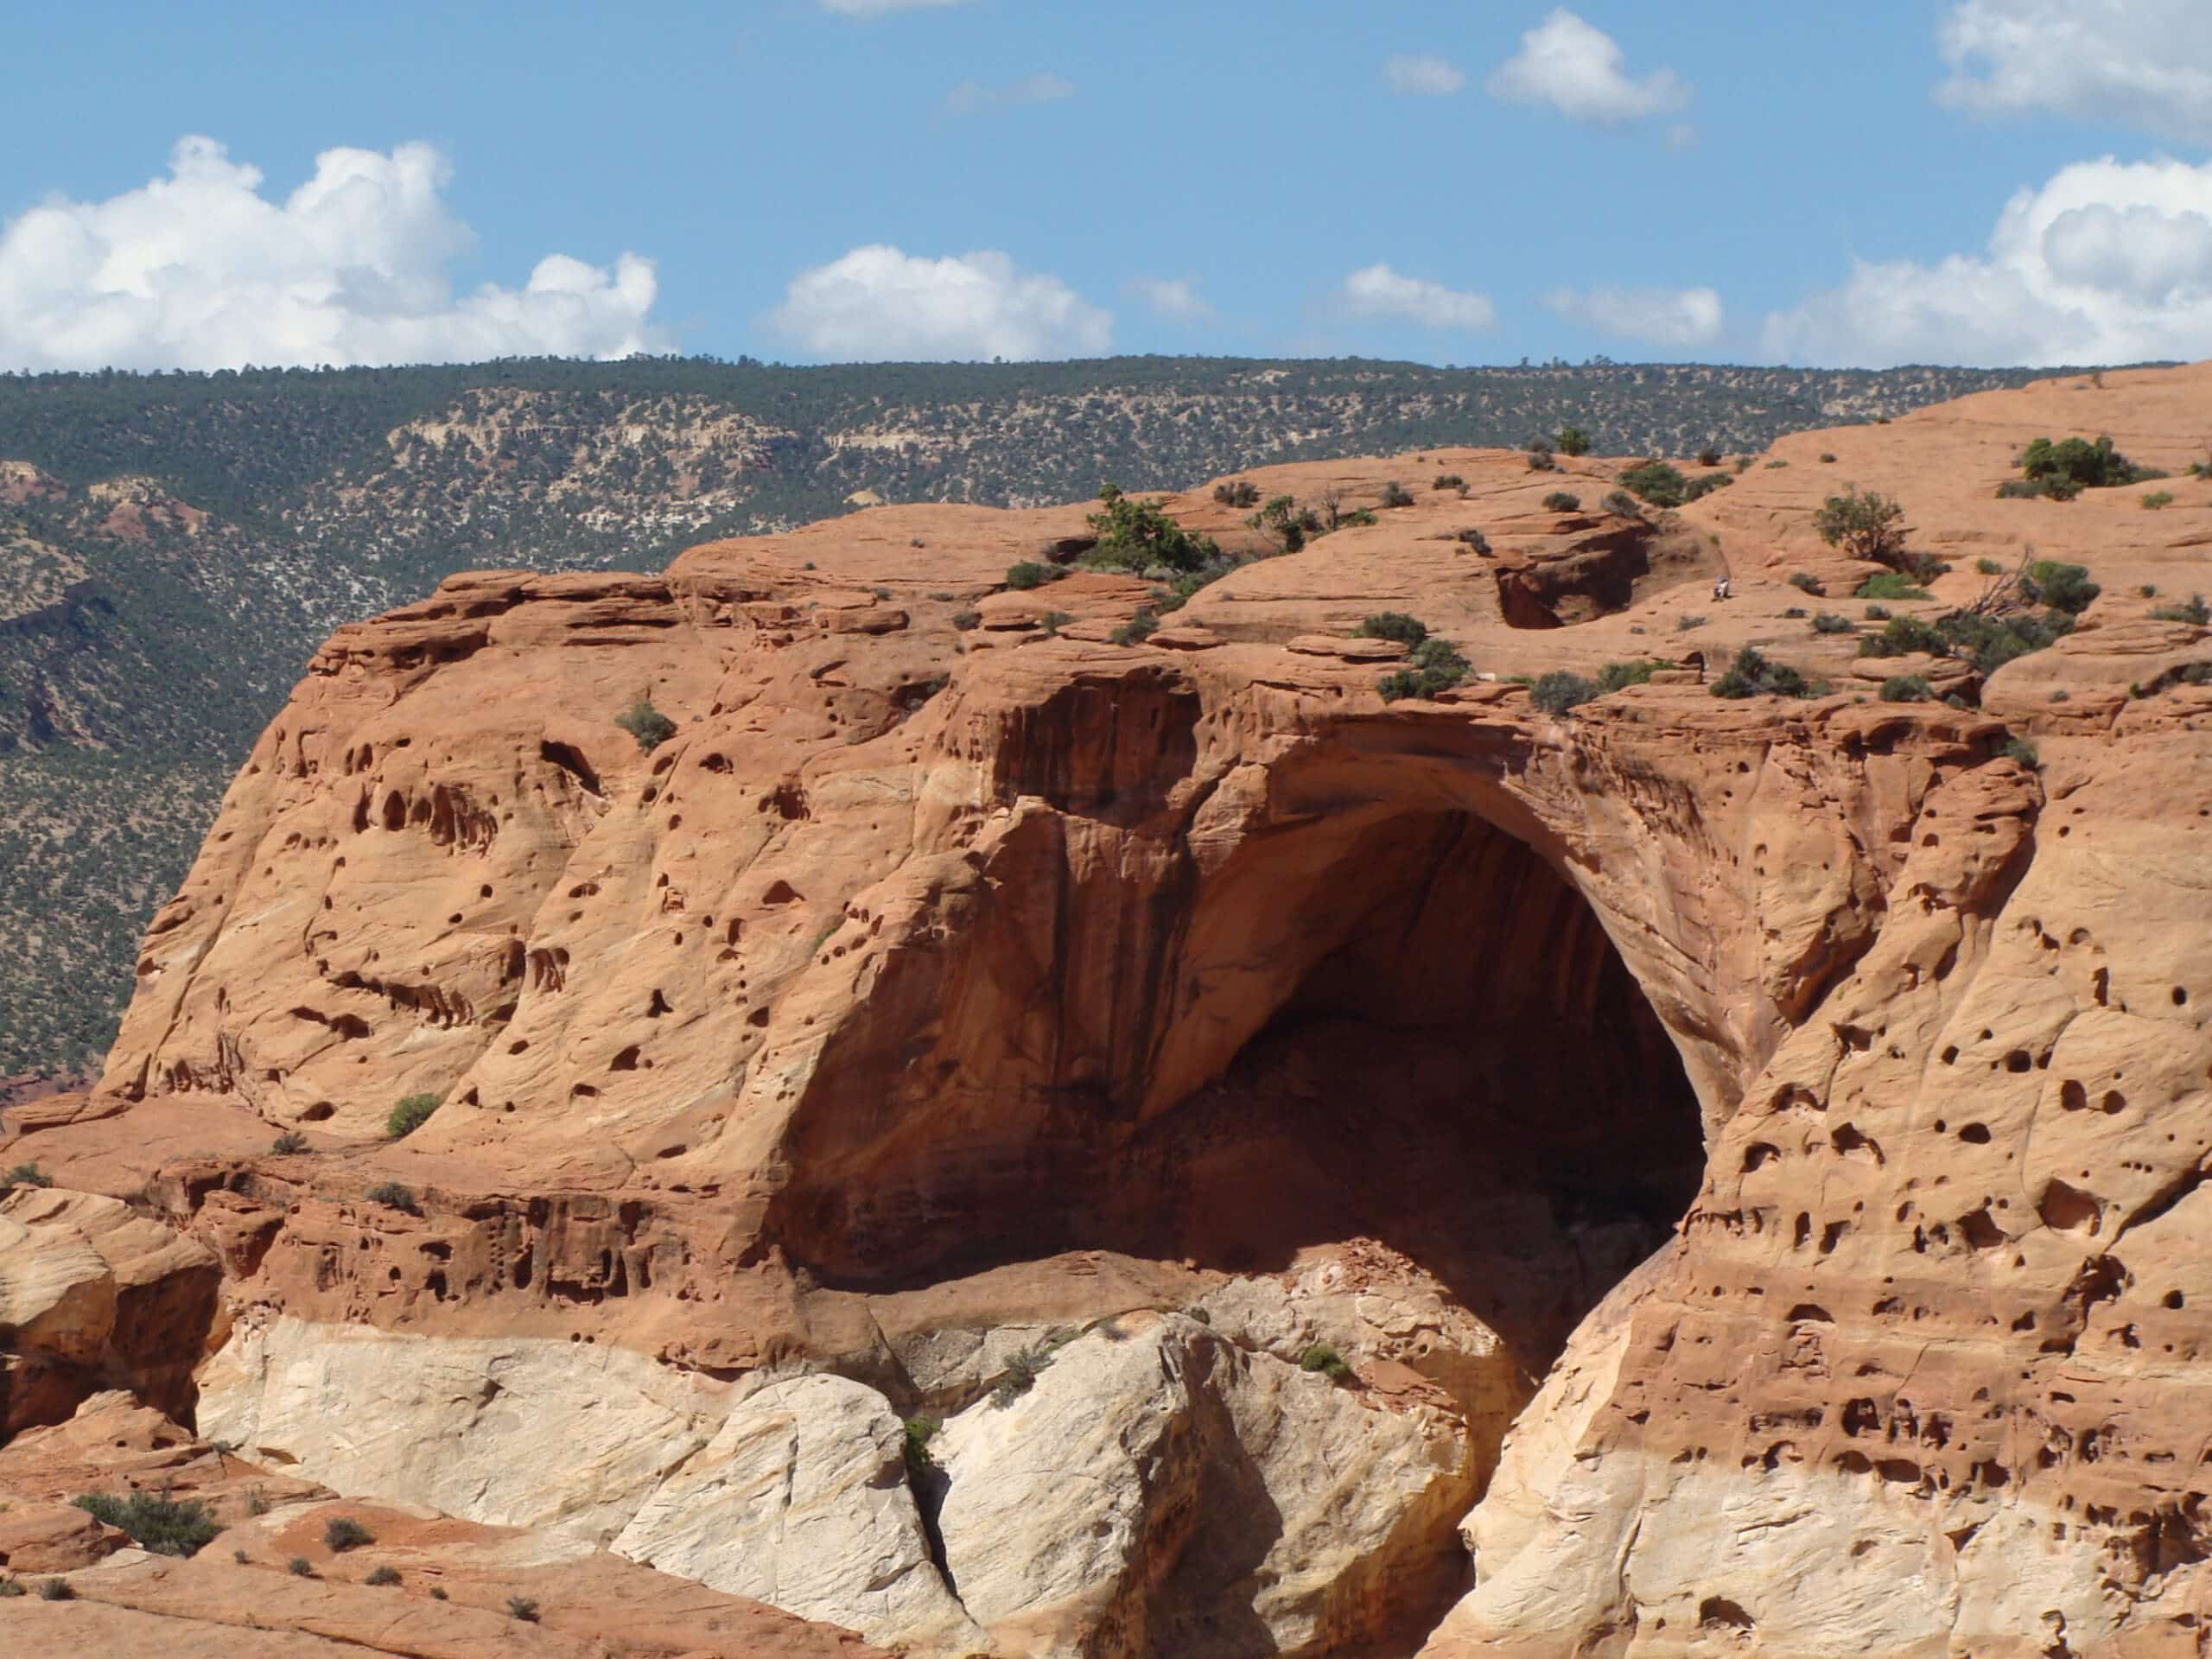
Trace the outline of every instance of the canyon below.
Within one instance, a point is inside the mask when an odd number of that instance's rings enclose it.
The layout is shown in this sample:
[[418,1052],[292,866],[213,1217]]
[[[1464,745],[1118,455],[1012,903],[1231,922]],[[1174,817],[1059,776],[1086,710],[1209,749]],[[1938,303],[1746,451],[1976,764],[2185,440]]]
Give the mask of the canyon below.
[[[1677,463],[1704,492],[1665,508],[1619,494],[1632,459],[1459,447],[1255,467],[1151,501],[1238,559],[1162,615],[1154,575],[1097,565],[1100,505],[898,505],[688,548],[661,572],[479,570],[328,639],[231,785],[186,880],[145,930],[122,1029],[92,1086],[0,1107],[0,1647],[213,1658],[913,1655],[916,1659],[2198,1659],[2212,1648],[2212,627],[2196,594],[2212,587],[2212,365],[2063,376],[1779,440],[1736,463]],[[2084,566],[2096,589],[2054,639],[2004,661],[1862,648],[1985,606],[2041,563]],[[2106,435],[2163,484],[2000,498],[2035,439]],[[1866,490],[1901,505],[1921,587],[1820,534],[1823,504]],[[135,1492],[198,1507],[219,1530],[195,1554],[162,1553],[73,1499]],[[1405,621],[1464,655],[1465,675],[1382,689],[1427,662]],[[1713,695],[1757,660],[1795,670],[1803,695]],[[1282,499],[1333,521],[1308,540],[1249,519]]]

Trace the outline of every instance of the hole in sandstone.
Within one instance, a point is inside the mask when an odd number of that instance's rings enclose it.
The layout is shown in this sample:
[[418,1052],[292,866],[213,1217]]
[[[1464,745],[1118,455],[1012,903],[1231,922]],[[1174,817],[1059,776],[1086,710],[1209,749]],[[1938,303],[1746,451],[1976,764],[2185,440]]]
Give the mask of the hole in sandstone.
[[[1669,1241],[1704,1173],[1700,1104],[1675,1044],[1589,905],[1535,850],[1471,812],[1437,810],[1342,805],[1242,843],[1224,862],[1145,893],[1121,892],[1109,873],[1065,902],[1065,933],[1027,941],[1050,980],[1024,982],[1019,1021],[988,982],[906,1015],[840,1025],[819,1052],[784,1144],[793,1180],[774,1199],[767,1229],[825,1290],[907,1288],[1074,1249],[1101,1249],[1256,1276],[1336,1251],[1387,1273],[1402,1254],[1497,1334],[1520,1376],[1541,1376],[1585,1313]],[[1466,1556],[1445,1528],[1397,1594],[1437,1617],[1464,1586]],[[1484,1397],[1468,1382],[1463,1402],[1476,1465],[1489,1468],[1519,1398]]]
[[[1587,902],[1529,847],[1471,813],[1342,810],[1252,843],[1231,864],[1198,881],[1148,959],[1101,905],[1098,936],[1062,942],[1086,978],[1131,988],[1114,1018],[1141,1022],[1107,1050],[1084,1047],[1084,1022],[1070,1020],[1052,1079],[963,1051],[885,1053],[909,1034],[872,1027],[825,1048],[809,1091],[825,1109],[798,1116],[775,1228],[789,1252],[830,1289],[918,1284],[1073,1249],[1102,1249],[1253,1274],[1284,1270],[1302,1250],[1372,1238],[1412,1259],[1503,1338],[1527,1373],[1541,1376],[1582,1314],[1664,1243],[1697,1191],[1704,1165],[1699,1103],[1674,1044]],[[912,1076],[912,1090],[861,1116],[827,1107],[861,1079]],[[962,1108],[1004,1090],[1031,1102],[1018,1116]]]

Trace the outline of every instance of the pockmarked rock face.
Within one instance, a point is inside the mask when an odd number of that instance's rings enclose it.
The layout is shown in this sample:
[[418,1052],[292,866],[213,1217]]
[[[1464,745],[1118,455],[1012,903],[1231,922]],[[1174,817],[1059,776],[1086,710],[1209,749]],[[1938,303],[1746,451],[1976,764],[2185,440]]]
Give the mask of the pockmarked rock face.
[[[1160,578],[1098,570],[1008,586],[1011,564],[1071,568],[1089,547],[1084,511],[880,508],[791,534],[698,547],[658,577],[473,575],[331,641],[251,758],[185,887],[149,933],[131,1011],[97,1091],[8,1118],[4,1155],[133,1203],[220,1263],[222,1302],[187,1342],[200,1429],[334,1490],[613,1552],[925,1653],[1117,1656],[1408,1651],[1522,1656],[2193,1655],[2212,1588],[2202,1438],[2212,1229],[2212,636],[2199,611],[2212,480],[2192,474],[2212,368],[2056,381],[1784,443],[1673,515],[1610,499],[1625,461],[1458,451],[1253,474],[1341,527],[1202,585],[1149,642],[1132,623]],[[1890,626],[2009,602],[2029,550],[2084,565],[2101,592],[2055,644],[2001,663]],[[2030,440],[2101,431],[2170,478],[2163,509],[2111,489],[2067,502],[1994,498]],[[1897,497],[1915,548],[1950,561],[1910,598],[1814,533],[1821,501],[1853,486]],[[1277,542],[1205,489],[1165,504],[1183,525],[1264,553]],[[1468,659],[1459,682],[1379,689],[1411,664],[1406,616]],[[1810,696],[1711,695],[1745,648],[1803,676]],[[615,722],[643,702],[670,726],[650,749]],[[398,1100],[441,1103],[403,1140],[384,1134]],[[89,1256],[60,1252],[41,1283],[96,1281]],[[1458,478],[1392,506],[1386,484]]]

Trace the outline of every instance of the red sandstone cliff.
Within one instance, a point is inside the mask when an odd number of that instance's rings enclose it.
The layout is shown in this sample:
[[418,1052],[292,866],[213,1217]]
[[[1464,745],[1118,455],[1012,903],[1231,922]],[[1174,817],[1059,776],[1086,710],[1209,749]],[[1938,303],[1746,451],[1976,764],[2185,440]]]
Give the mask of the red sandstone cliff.
[[[658,578],[477,575],[332,639],[239,778],[184,889],[149,930],[135,1001],[98,1091],[9,1113],[0,1164],[34,1158],[67,1186],[127,1197],[221,1268],[221,1303],[168,1341],[168,1408],[244,1453],[340,1491],[534,1531],[929,1652],[1605,1654],[2195,1654],[2206,1608],[2201,1394],[2212,1081],[2212,691],[2180,671],[2212,658],[2207,629],[2148,613],[2204,587],[2212,483],[2183,478],[2163,512],[2119,490],[2063,504],[1991,499],[2029,438],[2108,430],[2136,460],[2181,470],[2212,379],[2203,367],[1986,394],[1893,423],[1794,438],[1665,530],[1540,505],[1554,489],[1602,497],[1621,463],[1461,452],[1258,474],[1264,493],[1370,502],[1395,477],[1417,501],[1209,586],[1146,645],[1110,644],[1146,589],[1108,574],[999,592],[1008,563],[1065,550],[1085,510],[878,509],[786,536],[699,547]],[[1847,481],[1900,496],[1921,548],[1958,562],[1917,613],[1966,601],[2024,547],[2088,564],[2104,591],[2075,633],[1940,702],[1882,702],[1850,635],[1809,631],[1866,575],[1811,534],[1812,508]],[[1694,652],[1715,669],[1747,642],[1834,686],[1814,700],[1721,701],[1682,675],[1547,717],[1505,677]],[[1411,612],[1497,678],[1386,705],[1363,616]],[[0,1260],[59,1261],[23,1191],[0,1205]],[[643,692],[677,726],[647,755],[611,719]],[[393,1102],[424,1091],[446,1104],[404,1142],[381,1139]],[[82,1385],[146,1387],[110,1349],[86,1348]],[[1197,492],[1171,510],[1226,536],[1236,516]],[[901,1418],[944,1424],[911,1459]]]

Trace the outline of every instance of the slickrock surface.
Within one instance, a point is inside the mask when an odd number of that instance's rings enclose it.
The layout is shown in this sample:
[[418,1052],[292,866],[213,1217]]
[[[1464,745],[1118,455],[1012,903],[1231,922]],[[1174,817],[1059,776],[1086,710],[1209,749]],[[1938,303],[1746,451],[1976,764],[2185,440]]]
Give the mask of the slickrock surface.
[[[545,1656],[547,1659],[867,1659],[874,1652],[853,1635],[652,1572],[571,1540],[461,1522],[423,1507],[350,1502],[200,1440],[118,1392],[92,1395],[66,1424],[23,1433],[0,1451],[0,1579],[25,1591],[0,1603],[0,1625],[12,1652],[73,1652],[88,1656],[165,1655],[223,1659],[239,1654],[318,1659],[365,1653],[420,1659],[478,1659],[491,1654]],[[201,1505],[222,1530],[188,1560],[149,1552],[69,1502],[85,1492],[124,1497],[136,1491]],[[327,1529],[342,1517],[367,1533],[367,1542],[334,1549]],[[53,1601],[29,1592],[58,1580],[70,1593]]]
[[[1262,493],[1369,506],[1398,480],[1416,500],[1207,586],[1147,645],[1111,644],[1147,588],[1113,574],[1003,590],[1008,564],[1077,555],[1086,511],[880,507],[786,536],[703,545],[656,577],[476,574],[329,642],[234,785],[191,878],[149,931],[132,1008],[97,1090],[7,1114],[0,1166],[34,1159],[61,1185],[0,1205],[1,1280],[83,1374],[26,1421],[51,1421],[93,1387],[134,1386],[252,1460],[377,1510],[474,1589],[438,1616],[504,1618],[491,1560],[544,1562],[544,1626],[498,1641],[617,1640],[743,1595],[924,1655],[1837,1656],[2197,1655],[2212,1604],[2206,1348],[2212,1289],[2212,630],[2149,614],[2211,584],[2212,481],[2177,475],[2164,512],[2120,489],[2064,503],[1992,499],[2030,439],[2109,431],[2133,458],[2179,473],[2202,452],[2212,367],[1997,391],[1880,425],[1798,436],[1663,524],[1602,507],[1624,462],[1465,451],[1262,471]],[[1898,496],[1921,548],[1958,562],[1905,616],[1965,604],[2024,551],[2087,563],[2103,591],[2073,635],[1986,677],[1920,664],[1960,703],[1880,702],[1849,633],[1811,631],[1870,573],[1818,542],[1812,511],[1849,482]],[[101,1325],[101,1281],[156,1287],[216,1262],[221,1296],[146,1370]],[[228,1594],[229,1537],[196,1559],[92,1567],[100,1618],[177,1617]],[[1477,673],[1437,701],[1382,702],[1395,652],[1352,635],[1376,612],[1410,612],[1466,652]],[[1683,666],[1553,718],[1511,678],[1647,657]],[[1748,643],[1834,688],[1814,699],[1716,700],[1703,683]],[[356,1589],[264,1572],[294,1634],[354,1629]],[[677,726],[648,754],[612,722],[643,693]],[[1167,504],[1191,527],[1252,540],[1207,489]],[[425,1091],[445,1104],[405,1141],[382,1138],[394,1102]],[[127,1200],[148,1236],[111,1249],[94,1193]],[[251,1557],[293,1554],[282,1510],[257,1518]],[[623,1616],[563,1622],[602,1576]],[[67,1553],[67,1518],[39,1511],[26,1548]],[[507,1651],[458,1624],[420,1651]],[[38,1602],[42,1634],[94,1611]]]

